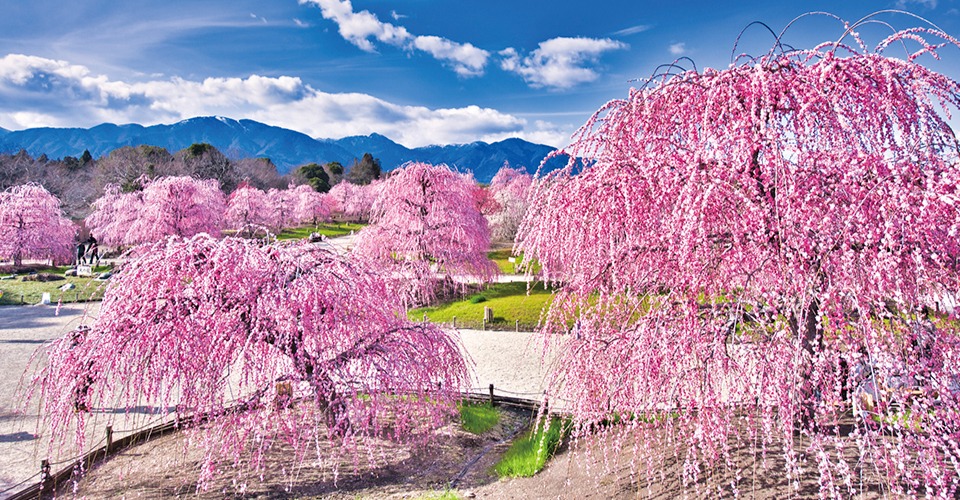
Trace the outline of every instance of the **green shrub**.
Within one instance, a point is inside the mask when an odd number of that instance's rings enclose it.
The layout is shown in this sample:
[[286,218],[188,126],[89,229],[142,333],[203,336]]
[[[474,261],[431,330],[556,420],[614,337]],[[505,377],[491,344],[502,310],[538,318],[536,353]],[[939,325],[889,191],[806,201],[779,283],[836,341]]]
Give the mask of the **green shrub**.
[[550,418],[549,422],[545,427],[542,420],[538,421],[534,429],[525,436],[515,441],[495,466],[495,470],[500,477],[530,477],[542,470],[548,460],[555,452],[569,431],[570,425],[569,420],[554,418]]
[[481,303],[487,301],[487,299],[484,295],[480,294],[476,294],[478,295],[471,296],[468,301],[472,304],[476,304]]

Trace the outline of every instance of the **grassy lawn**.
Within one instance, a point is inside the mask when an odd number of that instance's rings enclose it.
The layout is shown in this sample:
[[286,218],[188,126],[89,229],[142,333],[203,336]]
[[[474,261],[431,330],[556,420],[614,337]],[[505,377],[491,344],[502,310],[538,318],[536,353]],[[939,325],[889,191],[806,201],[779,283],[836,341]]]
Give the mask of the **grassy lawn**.
[[500,418],[500,412],[488,403],[477,403],[464,401],[458,405],[462,426],[468,432],[475,434],[482,434],[496,426]]
[[[522,254],[514,257],[510,249],[505,249],[488,252],[487,257],[497,265],[502,274],[523,274],[525,270],[515,267],[522,262],[523,256]],[[533,263],[533,270],[535,273],[539,271],[539,266],[535,263]],[[510,262],[509,258],[514,258],[515,262]]]
[[[50,293],[52,303],[62,302],[67,303],[80,301],[101,300],[106,287],[107,282],[99,281],[86,277],[67,277],[63,280],[47,282],[27,281],[21,281],[22,275],[15,278],[0,280],[0,305],[38,304],[44,292]],[[62,267],[45,271],[51,274],[62,275],[69,267]],[[74,284],[74,289],[63,291],[58,289],[68,283]],[[109,270],[109,266],[98,266],[94,271],[98,273]]]
[[535,328],[540,319],[541,311],[551,303],[553,296],[552,290],[546,289],[541,282],[531,288],[528,296],[527,283],[523,282],[493,284],[481,292],[461,300],[443,304],[411,310],[407,315],[411,320],[420,321],[425,313],[431,322],[449,323],[456,317],[458,326],[471,327],[479,327],[482,323],[484,307],[492,307],[494,314],[494,323],[488,326],[512,329],[515,325],[515,321],[519,320],[522,329],[529,330]]
[[315,232],[331,238],[348,235],[353,231],[358,231],[365,225],[354,223],[323,223],[316,227],[311,225],[297,228],[284,229],[276,238],[280,240],[303,239],[308,238],[310,234]]
[[569,422],[558,418],[551,418],[548,425],[544,426],[542,421],[538,421],[537,425],[531,432],[515,441],[494,467],[499,477],[531,477],[541,470],[560,445],[569,430]]

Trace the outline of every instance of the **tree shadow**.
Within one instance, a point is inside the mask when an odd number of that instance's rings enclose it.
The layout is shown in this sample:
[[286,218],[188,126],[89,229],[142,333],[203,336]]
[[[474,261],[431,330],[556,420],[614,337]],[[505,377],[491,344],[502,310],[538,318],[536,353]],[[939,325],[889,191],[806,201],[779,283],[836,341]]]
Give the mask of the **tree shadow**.
[[0,434],[0,443],[6,443],[21,442],[35,440],[38,438],[36,435],[26,432],[21,431],[16,433],[6,434]]

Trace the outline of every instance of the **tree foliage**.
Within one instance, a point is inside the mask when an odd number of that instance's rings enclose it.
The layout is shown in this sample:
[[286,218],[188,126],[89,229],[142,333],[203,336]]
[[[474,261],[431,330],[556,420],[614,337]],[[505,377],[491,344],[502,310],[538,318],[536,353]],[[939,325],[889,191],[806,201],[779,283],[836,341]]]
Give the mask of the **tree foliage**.
[[533,176],[520,169],[511,168],[508,164],[504,164],[491,181],[488,191],[493,201],[492,208],[487,216],[492,235],[495,239],[508,240],[512,241],[527,210],[528,204],[527,199],[533,180]]
[[143,190],[124,193],[119,186],[108,186],[103,197],[94,202],[94,210],[85,222],[102,244],[119,247],[158,241],[167,236],[187,237],[202,233],[218,236],[222,227],[227,202],[215,179],[201,180],[183,176],[142,179]]
[[[264,246],[250,240],[199,235],[187,240],[175,238],[143,247],[110,281],[98,318],[89,331],[70,334],[44,349],[45,366],[34,379],[41,405],[42,426],[50,430],[54,445],[69,439],[71,428],[83,429],[89,416],[75,407],[130,407],[148,402],[189,414],[207,414],[208,422],[196,430],[190,442],[203,450],[199,473],[202,484],[215,474],[220,464],[255,470],[264,468],[263,452],[282,443],[292,448],[289,458],[299,467],[311,453],[324,460],[328,454],[351,454],[367,437],[409,441],[425,438],[450,415],[467,380],[466,365],[455,339],[433,324],[408,322],[378,273],[308,244]],[[86,434],[77,431],[74,438],[82,448]]]
[[271,202],[266,193],[246,183],[242,183],[228,198],[224,219],[226,227],[239,230],[256,226],[267,227],[273,227],[274,210],[271,206]]
[[360,232],[354,251],[361,256],[379,262],[385,267],[394,267],[402,282],[399,286],[405,290],[410,304],[422,304],[431,299],[436,292],[438,271],[450,277],[466,277],[487,282],[497,274],[496,265],[485,256],[491,243],[486,221],[480,213],[475,202],[476,184],[471,177],[462,176],[445,165],[436,166],[423,163],[409,163],[390,173],[373,205],[370,225]]
[[329,191],[331,187],[330,177],[323,166],[316,163],[312,163],[298,167],[295,171],[295,174],[301,176],[316,192],[325,193]]
[[[545,333],[576,332],[568,337],[554,379],[556,396],[569,399],[581,436],[615,415],[678,415],[655,432],[639,417],[629,424],[652,451],[672,442],[664,454],[634,461],[647,464],[648,478],[676,452],[683,462],[682,479],[688,485],[718,469],[739,478],[731,440],[758,454],[781,453],[793,485],[803,469],[816,469],[824,496],[856,495],[859,478],[856,466],[841,458],[846,451],[878,469],[895,494],[918,493],[948,497],[957,495],[960,428],[960,328],[955,320],[934,315],[939,302],[959,291],[958,140],[940,113],[958,107],[959,83],[914,62],[914,58],[943,46],[925,40],[934,36],[956,46],[956,41],[939,32],[919,28],[890,36],[874,50],[827,43],[810,50],[771,53],[721,70],[685,71],[663,77],[603,107],[582,130],[568,152],[590,164],[575,176],[574,165],[537,183],[515,247],[540,263],[545,276],[564,284],[545,321]],[[919,51],[904,60],[883,56],[884,48],[919,44]],[[860,417],[849,437],[836,422],[853,406]],[[896,412],[916,425],[907,427],[884,419]],[[668,426],[678,439],[663,437]],[[876,405],[859,404],[870,395]]]
[[11,259],[15,266],[20,266],[24,258],[49,259],[59,263],[72,262],[77,226],[64,217],[61,208],[60,201],[39,184],[27,184],[12,187],[0,193],[0,256]]
[[373,203],[383,186],[383,182],[376,182],[366,185],[355,185],[346,180],[335,185],[329,193],[333,201],[333,212],[345,217],[359,221],[367,221],[370,217],[370,213]]
[[382,172],[379,159],[374,158],[371,153],[365,153],[360,160],[354,160],[347,173],[346,180],[357,185],[366,185],[380,178]]

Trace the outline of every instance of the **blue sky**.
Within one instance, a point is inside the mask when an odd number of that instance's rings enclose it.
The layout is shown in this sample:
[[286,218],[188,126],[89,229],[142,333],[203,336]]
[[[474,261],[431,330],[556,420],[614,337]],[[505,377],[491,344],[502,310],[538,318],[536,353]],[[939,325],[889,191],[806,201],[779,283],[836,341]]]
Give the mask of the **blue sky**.
[[[686,55],[700,67],[726,68],[738,33],[752,21],[763,21],[777,32],[800,13],[825,10],[851,22],[880,9],[904,9],[929,20],[953,36],[960,36],[960,0],[794,1],[683,2],[486,0],[482,2],[425,0],[226,0],[108,1],[0,0],[0,126],[12,130],[39,126],[88,127],[104,122],[155,124],[208,115],[248,118],[322,137],[334,138],[378,132],[410,147],[518,137],[558,147],[604,103],[623,96],[660,65]],[[788,31],[784,40],[799,49],[841,37],[843,24],[824,15],[805,18]],[[774,41],[766,30],[753,26],[743,36],[738,52],[765,53]],[[946,47],[941,61],[921,60],[960,80],[960,47]],[[885,14],[877,18],[899,29],[925,25],[922,21],[900,14]],[[890,28],[876,22],[859,30],[872,47],[890,32]]]

